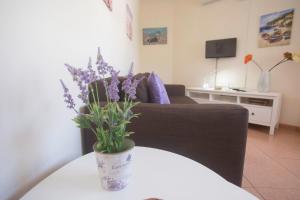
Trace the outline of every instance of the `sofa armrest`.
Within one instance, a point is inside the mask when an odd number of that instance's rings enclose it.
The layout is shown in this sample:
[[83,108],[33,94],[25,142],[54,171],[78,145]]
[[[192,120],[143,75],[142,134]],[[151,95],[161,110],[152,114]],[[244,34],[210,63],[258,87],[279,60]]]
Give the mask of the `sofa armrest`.
[[[138,146],[144,146],[162,149],[183,155],[196,161],[204,165],[219,174],[227,180],[239,186],[241,185],[243,171],[245,151],[247,135],[248,121],[248,110],[238,105],[210,104],[171,104],[167,105],[140,103],[133,109],[135,113],[142,113],[139,117],[133,120],[128,129],[134,132],[132,138]],[[83,149],[84,153],[92,152],[92,144],[96,141],[94,135],[88,130],[83,130]]]
[[190,158],[206,166],[219,174],[229,181],[240,186],[242,180],[244,161],[246,143],[248,124],[248,110],[242,107],[235,105],[192,104],[188,105],[180,104],[163,105],[151,104],[140,104],[134,108],[134,113],[141,113],[141,117],[134,119],[128,128],[136,133],[132,135],[137,145],[158,148],[174,152]]
[[185,86],[183,85],[167,84],[165,86],[167,93],[169,97],[172,96],[185,96]]
[[132,137],[138,146],[147,146],[167,150],[188,157],[204,165],[219,174],[227,180],[241,187],[243,173],[244,163],[248,126],[248,110],[240,106],[234,105],[198,104],[192,104],[188,105],[180,104],[163,105],[151,104],[140,104],[134,108],[134,113],[141,113],[140,117],[133,120],[129,127],[130,130],[135,132]]

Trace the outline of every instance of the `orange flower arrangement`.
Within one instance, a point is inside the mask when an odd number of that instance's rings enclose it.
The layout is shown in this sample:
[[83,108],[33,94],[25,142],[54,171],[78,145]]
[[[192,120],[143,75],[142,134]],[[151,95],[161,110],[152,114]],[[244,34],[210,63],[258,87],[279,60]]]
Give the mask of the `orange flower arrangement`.
[[263,70],[259,64],[253,59],[253,55],[251,54],[249,54],[245,56],[244,60],[244,64],[246,64],[251,61],[262,71],[263,71]]
[[[284,58],[277,63],[268,70],[268,72],[270,72],[279,65],[285,62],[290,61],[300,62],[300,53],[295,53],[285,52],[283,55]],[[262,71],[263,71],[262,67],[253,59],[253,55],[251,54],[247,54],[244,58],[244,64],[246,64],[251,61],[252,62]]]

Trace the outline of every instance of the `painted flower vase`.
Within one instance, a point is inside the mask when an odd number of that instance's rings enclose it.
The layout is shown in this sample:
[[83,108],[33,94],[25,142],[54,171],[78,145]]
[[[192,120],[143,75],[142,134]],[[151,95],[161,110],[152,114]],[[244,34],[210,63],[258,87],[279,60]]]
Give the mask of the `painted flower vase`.
[[258,83],[257,88],[258,92],[269,92],[270,88],[270,72],[268,71],[263,71],[265,72],[261,72]]
[[117,153],[102,153],[95,150],[95,144],[94,146],[94,150],[96,157],[101,184],[104,189],[110,191],[118,191],[123,189],[124,188],[128,185],[131,174],[132,151],[135,145],[133,141],[129,139],[125,139],[125,147],[126,147],[124,151]]

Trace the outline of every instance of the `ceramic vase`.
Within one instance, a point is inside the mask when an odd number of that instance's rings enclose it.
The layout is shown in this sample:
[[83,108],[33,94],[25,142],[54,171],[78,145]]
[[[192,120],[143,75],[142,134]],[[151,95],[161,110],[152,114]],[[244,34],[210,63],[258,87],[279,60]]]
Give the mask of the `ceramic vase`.
[[261,72],[258,83],[257,88],[258,92],[269,92],[270,88],[270,72],[268,71],[263,71],[265,72]]
[[96,143],[94,146],[94,150],[96,157],[98,168],[99,175],[102,187],[106,190],[111,191],[117,191],[121,190],[127,186],[131,175],[131,171],[132,153],[134,146],[135,145],[133,141],[129,139],[125,139],[125,147],[126,147],[124,151],[117,153],[102,153],[95,150],[95,147]]

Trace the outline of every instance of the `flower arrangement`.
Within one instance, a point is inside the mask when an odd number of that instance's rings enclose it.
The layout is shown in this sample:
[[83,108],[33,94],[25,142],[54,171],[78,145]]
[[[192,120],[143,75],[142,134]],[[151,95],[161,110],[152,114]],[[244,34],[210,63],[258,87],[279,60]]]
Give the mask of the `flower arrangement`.
[[[68,89],[62,79],[60,81],[64,91],[64,98],[68,108],[74,110],[77,115],[73,120],[80,128],[84,128],[91,129],[96,136],[97,142],[94,147],[98,152],[107,153],[114,153],[126,150],[125,139],[133,133],[126,131],[126,125],[130,123],[131,119],[136,117],[139,115],[133,113],[132,108],[139,103],[134,101],[136,98],[136,89],[138,85],[144,77],[140,79],[134,79],[132,71],[133,65],[132,64],[128,74],[121,87],[125,94],[124,101],[122,104],[118,103],[120,99],[118,86],[120,82],[118,78],[119,71],[115,71],[113,67],[107,64],[104,60],[100,52],[100,47],[98,50],[96,65],[96,70],[93,69],[91,58],[89,58],[87,69],[76,68],[68,64],[65,64],[73,79],[77,84],[81,93],[77,96],[88,107],[89,114],[80,113],[75,107],[74,100]],[[92,87],[92,83],[100,79],[103,82],[107,99],[106,103],[100,103],[97,84],[95,84],[96,88]],[[110,84],[107,80],[109,74],[111,78]],[[89,97],[93,99],[89,103]]]
[[[283,59],[282,59],[277,63],[273,66],[268,69],[267,71],[270,72],[274,69],[279,65],[285,62],[290,61],[300,62],[300,53],[295,53],[285,52],[283,55]],[[261,70],[259,71],[263,71],[262,67],[253,59],[253,55],[251,54],[249,54],[245,56],[244,60],[244,64],[246,64],[251,61],[252,62]]]

